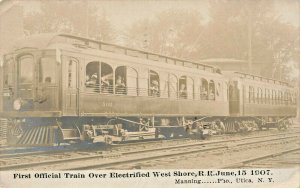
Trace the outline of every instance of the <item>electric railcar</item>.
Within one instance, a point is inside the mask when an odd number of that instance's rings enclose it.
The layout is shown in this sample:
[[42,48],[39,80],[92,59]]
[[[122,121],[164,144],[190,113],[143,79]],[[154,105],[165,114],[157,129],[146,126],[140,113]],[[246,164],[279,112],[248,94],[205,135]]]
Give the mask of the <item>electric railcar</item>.
[[289,118],[296,115],[296,90],[286,83],[243,73],[223,73],[217,68],[207,65],[115,45],[75,36],[63,34],[45,34],[26,38],[16,43],[16,48],[3,57],[1,92],[1,109],[2,127],[6,127],[6,136],[9,144],[34,146],[43,145],[51,145],[62,142],[76,142],[83,141],[112,143],[114,141],[120,141],[135,139],[180,137],[198,133],[200,127],[211,126],[215,121],[225,123],[225,132],[236,132],[238,128],[243,127],[247,124],[256,125],[260,128],[267,127],[286,127]]

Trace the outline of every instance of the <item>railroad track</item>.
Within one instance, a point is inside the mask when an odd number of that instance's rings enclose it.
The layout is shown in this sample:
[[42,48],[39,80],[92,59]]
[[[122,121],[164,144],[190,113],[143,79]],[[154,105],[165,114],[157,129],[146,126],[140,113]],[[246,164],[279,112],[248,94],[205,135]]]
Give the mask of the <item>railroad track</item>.
[[[300,158],[300,147],[296,147],[294,148],[285,150],[264,155],[260,155],[255,157],[253,157],[237,162],[222,166],[219,168],[254,168],[256,167],[263,168],[271,166],[274,167],[278,166],[279,167],[286,167],[286,164],[290,165],[294,167],[294,165],[300,165],[299,156]],[[288,155],[292,154],[292,160]],[[284,156],[284,158],[279,159],[277,158]]]
[[[269,135],[244,137],[239,139],[224,140],[206,141],[202,142],[198,141],[182,144],[170,146],[139,149],[132,149],[124,152],[124,147],[109,151],[103,151],[94,153],[88,152],[67,153],[66,156],[59,156],[40,161],[36,156],[31,159],[29,157],[29,161],[36,161],[32,162],[13,163],[5,165],[1,165],[0,170],[32,169],[47,169],[52,168],[62,170],[68,169],[69,170],[79,170],[101,168],[112,168],[115,166],[125,165],[156,160],[164,158],[182,156],[198,153],[209,152],[222,152],[222,150],[228,150],[228,148],[235,148],[247,146],[248,147],[253,147],[256,143],[280,142],[287,140],[294,140],[300,136],[298,131],[293,133],[285,133]],[[84,165],[78,166],[79,162]],[[92,161],[95,161],[90,164],[87,164]],[[62,162],[65,166],[61,166]],[[246,140],[251,140],[250,142]],[[265,138],[269,137],[269,139]]]
[[[109,146],[106,145],[90,147],[91,148],[73,147],[63,147],[65,146],[56,147],[54,146],[51,150],[40,149],[37,151],[30,148],[24,148],[6,147],[0,148],[0,158],[10,158],[27,156],[38,155],[46,155],[57,154],[66,152],[83,151],[91,152],[101,150],[105,151],[112,148],[122,150],[128,150],[128,147],[147,147],[153,145],[155,146],[160,145],[166,145],[170,142],[170,145],[175,144],[179,144],[191,141],[191,138],[178,138],[180,139],[157,140],[147,140],[139,142],[127,143],[116,144]],[[269,130],[267,131],[261,131],[249,132],[245,134],[214,135],[214,136],[208,138],[208,140],[227,139],[232,139],[238,137],[239,139],[242,135],[246,139],[250,136],[254,139],[253,135],[262,136],[262,135],[271,136],[279,134],[286,134],[295,130],[289,130],[283,133],[280,133],[276,130]]]
[[[210,152],[210,154],[214,154],[221,153],[229,149],[232,150],[238,150],[242,148],[245,149],[245,146],[250,147],[256,147],[254,144],[268,143],[276,141],[285,141],[287,140],[294,141],[299,139],[300,135],[296,135],[298,136],[293,136],[277,138],[265,140],[258,140],[250,142],[245,142],[230,144],[230,142],[226,142],[226,144],[215,143],[210,146],[205,148],[194,145],[192,149],[187,149],[183,146],[179,146],[171,148],[159,148],[150,152],[164,151],[164,152],[156,154],[155,153],[151,155],[148,150],[139,151],[139,156],[130,157],[129,159],[125,158],[122,160],[113,161],[109,162],[105,162],[101,164],[97,164],[87,165],[79,167],[73,167],[65,169],[67,170],[78,170],[99,169],[104,169],[102,168],[111,169],[117,167],[123,169],[124,167],[129,169],[136,168],[141,168],[141,166],[146,166],[151,163],[151,161],[159,160],[161,159],[169,161],[169,162],[176,161],[176,158],[181,157],[185,157],[189,158],[188,155],[192,155],[200,153],[205,153]],[[125,152],[124,156],[131,155],[130,153],[126,154]],[[171,160],[168,160],[169,157]],[[168,149],[168,151],[165,150]]]

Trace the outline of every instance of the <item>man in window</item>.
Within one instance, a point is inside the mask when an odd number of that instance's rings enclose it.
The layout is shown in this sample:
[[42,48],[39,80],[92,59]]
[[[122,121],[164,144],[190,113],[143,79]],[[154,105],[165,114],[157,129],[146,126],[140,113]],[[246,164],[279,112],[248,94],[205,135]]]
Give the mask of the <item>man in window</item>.
[[201,90],[201,99],[206,100],[208,99],[208,93],[206,89],[206,88],[203,87]]
[[215,99],[215,95],[213,89],[214,88],[210,88],[209,93],[209,98],[210,100],[214,100]]
[[150,87],[151,96],[159,96],[159,84],[157,80],[153,80],[151,83],[151,89]]
[[124,82],[124,78],[123,80],[122,77],[119,75],[118,74],[116,81],[116,86],[115,84],[116,90],[116,94],[125,94],[126,92],[126,86]]
[[180,98],[182,98],[186,99],[187,97],[187,92],[186,85],[182,83],[180,86],[179,95]]
[[96,85],[98,78],[97,73],[95,73],[91,76],[89,77],[91,78],[87,78],[87,80],[85,84],[87,84],[85,85],[91,87]]

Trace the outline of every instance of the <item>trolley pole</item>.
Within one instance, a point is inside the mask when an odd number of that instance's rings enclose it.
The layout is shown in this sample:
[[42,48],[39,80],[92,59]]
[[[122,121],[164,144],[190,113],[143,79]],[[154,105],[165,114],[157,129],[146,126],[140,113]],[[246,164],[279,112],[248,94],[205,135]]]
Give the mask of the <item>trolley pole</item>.
[[247,31],[248,35],[248,71],[251,75],[253,70],[252,63],[252,21],[251,4],[249,4],[248,9],[248,24],[247,22],[248,29],[247,27],[248,33]]
[[85,27],[86,25],[85,29],[86,37],[89,38],[89,9],[88,11],[89,7],[89,0],[86,0],[85,11]]

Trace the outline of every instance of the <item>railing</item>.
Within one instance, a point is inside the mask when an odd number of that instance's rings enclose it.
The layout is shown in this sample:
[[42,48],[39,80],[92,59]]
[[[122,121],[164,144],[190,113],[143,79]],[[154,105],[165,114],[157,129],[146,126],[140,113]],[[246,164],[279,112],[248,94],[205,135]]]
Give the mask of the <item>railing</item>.
[[296,100],[294,101],[287,99],[280,99],[264,98],[254,98],[250,97],[252,98],[248,98],[249,103],[254,104],[264,104],[279,105],[283,105],[281,104],[288,105],[297,105]]
[[108,85],[93,84],[95,85],[89,85],[85,87],[84,93],[89,94],[101,94],[112,95],[116,95],[123,96],[121,95],[134,96],[152,97],[165,98],[176,99],[197,100],[208,100],[212,101],[216,100],[215,94],[212,94],[189,92],[169,91],[167,90],[160,90],[148,88],[140,88],[132,87],[116,86],[115,89],[112,85],[106,86]]

